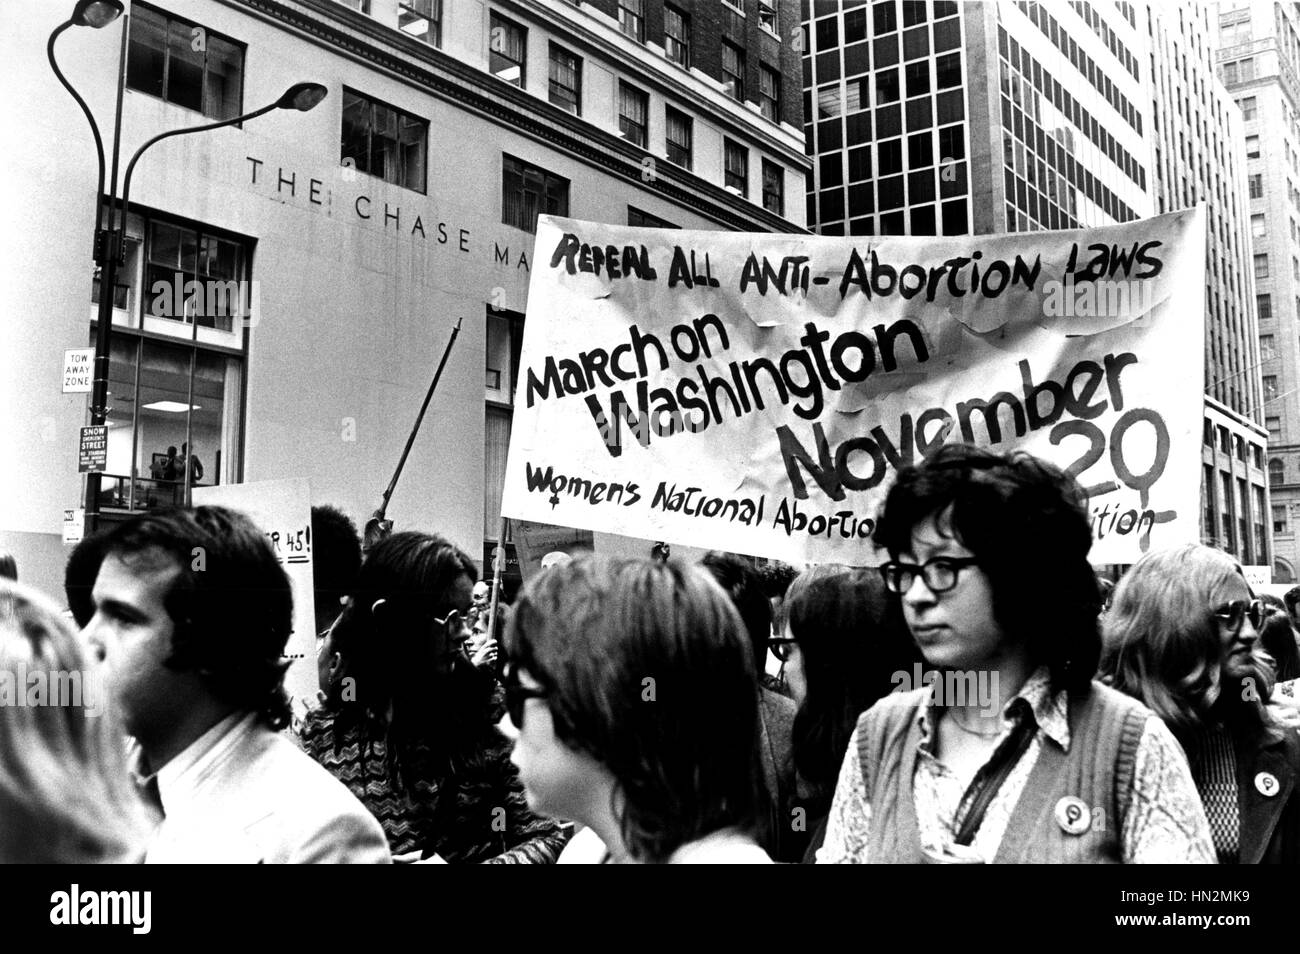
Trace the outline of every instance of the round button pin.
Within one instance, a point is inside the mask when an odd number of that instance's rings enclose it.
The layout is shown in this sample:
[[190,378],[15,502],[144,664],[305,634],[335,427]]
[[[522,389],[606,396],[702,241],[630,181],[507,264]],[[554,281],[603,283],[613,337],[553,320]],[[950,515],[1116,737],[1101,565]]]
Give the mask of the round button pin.
[[1256,775],[1254,781],[1255,786],[1260,793],[1265,796],[1270,797],[1277,795],[1280,789],[1279,781],[1276,776],[1269,772],[1263,771]]
[[1083,800],[1075,796],[1065,796],[1058,801],[1055,807],[1055,816],[1058,824],[1065,833],[1071,835],[1081,835],[1089,830],[1091,819],[1091,813],[1089,808]]

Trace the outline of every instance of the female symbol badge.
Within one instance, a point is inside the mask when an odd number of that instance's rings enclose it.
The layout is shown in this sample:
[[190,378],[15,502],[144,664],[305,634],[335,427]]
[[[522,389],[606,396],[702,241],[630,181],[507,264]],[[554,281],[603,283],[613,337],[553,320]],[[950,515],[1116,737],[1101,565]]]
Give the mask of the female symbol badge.
[[1075,796],[1065,796],[1058,801],[1055,807],[1055,816],[1059,826],[1067,834],[1076,836],[1084,834],[1089,830],[1091,822],[1091,811],[1083,800]]

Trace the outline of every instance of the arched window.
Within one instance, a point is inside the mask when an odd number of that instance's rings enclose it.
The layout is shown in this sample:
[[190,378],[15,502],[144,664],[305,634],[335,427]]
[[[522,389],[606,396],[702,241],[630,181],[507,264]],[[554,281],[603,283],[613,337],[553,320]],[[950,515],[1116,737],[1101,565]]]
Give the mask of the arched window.
[[1290,565],[1285,560],[1277,559],[1274,565],[1274,583],[1292,583],[1296,582],[1296,577],[1294,572]]
[[1269,461],[1268,467],[1270,484],[1279,484],[1283,482],[1284,478],[1284,466],[1281,459],[1274,458]]

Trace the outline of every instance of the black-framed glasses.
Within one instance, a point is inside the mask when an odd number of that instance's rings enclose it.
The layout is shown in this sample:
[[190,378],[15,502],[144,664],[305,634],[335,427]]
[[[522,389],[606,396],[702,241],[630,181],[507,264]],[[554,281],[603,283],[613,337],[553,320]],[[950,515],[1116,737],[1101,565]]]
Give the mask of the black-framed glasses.
[[784,663],[790,658],[793,647],[798,641],[792,637],[770,637],[768,643],[769,647],[776,658],[780,661]]
[[897,594],[907,593],[916,578],[920,575],[930,592],[937,594],[946,592],[956,587],[960,570],[979,564],[976,558],[935,557],[920,565],[891,560],[880,567],[880,573],[888,590]]
[[1249,600],[1234,600],[1214,608],[1213,615],[1228,627],[1235,634],[1240,632],[1244,622],[1248,618],[1257,631],[1261,629],[1269,613],[1269,606],[1263,600],[1257,598]]
[[525,704],[528,699],[546,699],[550,693],[547,689],[524,686],[519,680],[517,671],[513,665],[507,664],[502,678],[506,709],[512,723],[518,731],[523,729]]

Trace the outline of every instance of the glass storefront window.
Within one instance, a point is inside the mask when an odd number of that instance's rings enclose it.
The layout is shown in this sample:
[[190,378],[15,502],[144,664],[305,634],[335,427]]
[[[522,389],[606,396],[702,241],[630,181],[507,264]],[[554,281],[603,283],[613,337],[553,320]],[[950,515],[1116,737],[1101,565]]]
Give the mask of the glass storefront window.
[[189,488],[239,480],[238,456],[241,442],[240,397],[242,382],[242,360],[236,356],[121,333],[114,339],[110,366],[109,439],[107,468],[102,481],[100,506],[113,509],[138,510],[185,504]]

